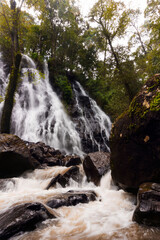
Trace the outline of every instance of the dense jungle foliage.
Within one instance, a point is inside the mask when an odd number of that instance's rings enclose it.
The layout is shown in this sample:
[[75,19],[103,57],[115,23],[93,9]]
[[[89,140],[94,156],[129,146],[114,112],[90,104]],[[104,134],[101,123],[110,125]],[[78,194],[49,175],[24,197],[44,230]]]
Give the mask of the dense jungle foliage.
[[141,86],[148,77],[160,71],[160,0],[148,0],[144,15],[144,24],[140,26],[138,22],[143,13],[138,10],[128,9],[122,1],[106,0],[98,0],[90,11],[87,21],[83,18],[78,7],[76,6],[75,1],[63,0],[11,0],[10,2],[6,0],[1,0],[0,5],[0,49],[3,55],[3,60],[9,67],[9,71],[13,71],[17,53],[25,53],[33,58],[41,70],[45,58],[49,62],[50,72],[53,85],[57,85],[63,93],[65,104],[70,104],[72,96],[72,90],[70,81],[74,79],[80,81],[83,86],[107,114],[111,117],[112,121],[127,108],[129,104]]

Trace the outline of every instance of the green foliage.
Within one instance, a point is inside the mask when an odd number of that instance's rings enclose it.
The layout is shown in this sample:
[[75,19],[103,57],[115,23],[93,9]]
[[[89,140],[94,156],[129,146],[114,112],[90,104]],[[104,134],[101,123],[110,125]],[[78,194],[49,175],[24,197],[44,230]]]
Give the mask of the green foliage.
[[57,77],[56,75],[55,81],[55,85],[62,91],[63,97],[64,100],[67,105],[71,103],[72,101],[72,99],[73,95],[71,86],[70,82],[69,82],[67,77],[63,75],[58,75]]
[[[13,58],[12,54],[13,44],[13,40],[11,34],[15,27],[18,38],[19,50],[28,54],[32,57],[42,72],[44,59],[48,60],[50,75],[50,81],[56,85],[61,91],[66,104],[72,103],[72,90],[70,80],[75,79],[81,82],[82,85],[97,102],[106,113],[110,115],[113,120],[127,108],[131,100],[140,88],[147,77],[160,72],[160,18],[159,14],[160,0],[148,0],[148,5],[145,12],[146,22],[142,28],[138,28],[136,24],[139,14],[138,10],[127,9],[125,5],[122,1],[106,0],[98,0],[90,12],[90,21],[95,22],[96,26],[92,27],[82,19],[79,9],[74,5],[74,1],[64,0],[24,0],[25,6],[32,7],[38,11],[38,18],[32,17],[26,12],[16,7],[15,11],[11,10],[7,0],[0,0],[0,48],[3,54],[4,61],[11,67]],[[133,34],[128,46],[123,46],[119,40],[124,40],[131,24],[133,29]],[[156,109],[160,100],[156,99],[151,108]],[[130,48],[137,46],[137,49],[132,53]],[[16,1],[17,4],[21,5],[21,1]]]

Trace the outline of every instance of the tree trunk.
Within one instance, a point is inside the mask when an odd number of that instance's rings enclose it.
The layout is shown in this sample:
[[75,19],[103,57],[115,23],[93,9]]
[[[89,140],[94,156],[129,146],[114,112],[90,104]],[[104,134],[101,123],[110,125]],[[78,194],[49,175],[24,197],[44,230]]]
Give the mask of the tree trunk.
[[17,54],[15,58],[15,63],[12,67],[12,69],[10,77],[7,91],[4,103],[3,112],[2,110],[1,127],[1,133],[10,133],[10,126],[12,111],[14,103],[14,95],[17,87],[19,76],[19,70],[21,59],[21,54]]
[[18,26],[19,16],[19,12],[20,10],[16,8],[16,4],[15,0],[10,0],[10,7],[12,11],[12,23],[11,34],[12,50],[12,63],[15,64],[15,56],[19,50],[19,46],[18,31]]
[[6,95],[5,97],[4,106],[2,111],[1,126],[1,133],[10,133],[10,126],[12,111],[14,103],[14,95],[17,88],[18,81],[19,77],[19,69],[21,61],[21,55],[19,52],[18,26],[19,20],[20,9],[16,8],[16,1],[14,0],[10,0],[10,6],[12,13],[12,25],[11,32],[12,52],[12,65],[10,77]]

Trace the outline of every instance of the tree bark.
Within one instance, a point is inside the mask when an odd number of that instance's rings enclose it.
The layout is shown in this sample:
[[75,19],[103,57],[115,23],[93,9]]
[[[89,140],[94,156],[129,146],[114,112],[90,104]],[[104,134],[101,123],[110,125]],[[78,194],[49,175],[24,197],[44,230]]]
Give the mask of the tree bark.
[[21,54],[18,53],[15,58],[15,63],[12,68],[12,70],[10,76],[8,87],[4,103],[3,112],[2,110],[1,127],[1,133],[10,133],[10,126],[12,111],[14,103],[14,95],[17,87],[19,76],[19,69],[21,61]]

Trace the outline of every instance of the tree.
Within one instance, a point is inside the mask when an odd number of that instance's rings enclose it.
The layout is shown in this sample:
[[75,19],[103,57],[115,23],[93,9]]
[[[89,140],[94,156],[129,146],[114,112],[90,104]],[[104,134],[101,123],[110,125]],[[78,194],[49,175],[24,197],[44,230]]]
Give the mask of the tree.
[[160,0],[148,0],[147,3],[147,8],[145,9],[145,13],[146,21],[144,26],[147,30],[148,31],[150,36],[150,40],[148,44],[148,52],[146,62],[147,60],[147,71],[149,75],[149,76],[160,72],[160,29]]
[[[14,0],[10,0],[10,8],[5,0],[2,0],[0,4],[0,21],[3,23],[2,28],[4,27],[4,31],[1,36],[2,37],[0,42],[3,55],[10,65],[11,67],[9,82],[2,112],[1,123],[1,132],[4,133],[10,133],[10,123],[11,117],[14,101],[14,95],[17,88],[18,81],[19,77],[19,71],[21,60],[21,52],[22,52],[20,39],[21,19],[21,9],[24,2],[24,0],[21,0],[20,4],[17,8],[17,2]],[[10,60],[8,60],[7,53],[6,49],[9,49]],[[7,39],[6,40],[3,45],[3,39]],[[4,36],[4,32],[7,34],[8,35]],[[5,46],[4,50],[2,47],[4,47]]]

